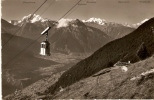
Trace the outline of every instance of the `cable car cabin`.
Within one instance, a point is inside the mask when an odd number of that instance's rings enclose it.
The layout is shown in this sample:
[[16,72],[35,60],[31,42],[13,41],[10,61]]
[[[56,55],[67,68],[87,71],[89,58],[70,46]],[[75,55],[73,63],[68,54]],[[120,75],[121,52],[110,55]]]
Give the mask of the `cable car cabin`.
[[45,41],[41,42],[41,44],[40,55],[44,55],[45,57],[45,55],[50,56],[50,43],[48,41]]

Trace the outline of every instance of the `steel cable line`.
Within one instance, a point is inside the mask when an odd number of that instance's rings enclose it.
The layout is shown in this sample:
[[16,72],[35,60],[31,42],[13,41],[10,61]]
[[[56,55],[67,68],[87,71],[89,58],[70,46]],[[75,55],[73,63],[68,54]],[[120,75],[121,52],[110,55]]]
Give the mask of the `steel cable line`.
[[70,13],[65,16],[66,17],[67,17],[73,13],[76,9],[78,9],[79,6],[77,6],[77,7],[70,12]]
[[65,14],[66,15],[77,5],[78,5],[81,0],[79,0],[75,5],[62,16],[59,20],[63,18],[64,16],[65,18]]
[[[5,64],[5,66],[9,64],[10,62],[21,54],[26,50],[27,50],[28,46],[29,47],[38,40],[41,36],[38,37],[38,38],[31,43],[29,44],[31,45],[29,45],[24,49],[15,56],[9,61]],[[4,65],[3,64],[3,66],[4,66]]]
[[[29,45],[15,56],[9,61],[5,64],[5,66],[9,64],[12,60],[19,56],[19,58],[21,54],[26,50],[39,39],[42,35],[41,35],[31,43],[29,44],[31,45]],[[78,5],[78,4],[81,0],[80,1],[76,3],[73,7],[70,7],[72,8],[68,10],[59,20],[61,19],[67,14],[77,5]],[[52,4],[53,4],[53,3],[52,2]],[[51,6],[51,5],[50,4],[50,6]]]
[[[4,47],[14,36],[22,27],[23,25],[24,27],[25,23],[21,25],[17,30],[18,31],[15,31],[11,37],[5,42],[6,43],[1,46]],[[31,19],[32,16],[45,4],[47,0],[46,0],[39,6],[40,7],[36,9],[33,13],[28,20]]]
[[52,1],[54,2],[50,2],[52,3],[39,15],[43,15],[45,11],[46,13],[46,9],[47,11],[51,5],[56,1],[54,0]]

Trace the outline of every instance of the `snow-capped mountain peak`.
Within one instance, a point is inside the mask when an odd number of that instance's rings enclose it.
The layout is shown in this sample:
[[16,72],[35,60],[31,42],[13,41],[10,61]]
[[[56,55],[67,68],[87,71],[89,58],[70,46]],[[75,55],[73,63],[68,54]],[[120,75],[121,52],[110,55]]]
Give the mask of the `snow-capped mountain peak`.
[[48,21],[48,19],[45,19],[40,16],[41,15],[32,14],[34,15],[30,14],[28,16],[24,16],[21,20],[17,21],[19,22],[17,23],[26,22],[34,23],[39,21],[42,22]]
[[38,21],[42,21],[41,22],[47,21],[46,20],[42,18],[42,17],[38,15],[34,15],[33,20],[32,18],[31,22],[34,23]]
[[95,18],[93,17],[87,20],[81,20],[84,22],[92,22],[97,23],[101,25],[105,25],[104,24],[106,20],[105,19]]

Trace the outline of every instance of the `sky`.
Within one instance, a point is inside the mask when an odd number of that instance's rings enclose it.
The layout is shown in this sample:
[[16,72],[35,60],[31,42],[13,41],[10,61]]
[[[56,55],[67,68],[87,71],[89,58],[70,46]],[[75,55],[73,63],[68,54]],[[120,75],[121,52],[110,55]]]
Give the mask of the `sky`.
[[[63,18],[86,20],[92,17],[104,19],[107,21],[114,22],[123,23],[134,24],[140,22],[145,19],[148,18],[148,19],[154,17],[154,0],[81,0],[81,2],[69,13]],[[33,13],[45,0],[2,0],[2,5],[1,3],[2,9],[1,7],[2,14],[2,18],[8,21],[13,20],[21,20],[23,17]],[[55,2],[49,7],[49,5],[54,1],[52,0],[47,0],[47,2],[35,13],[37,14],[44,18],[48,18],[52,20],[57,20],[65,14],[70,8],[76,4],[79,0],[55,0]],[[49,8],[45,11],[45,10],[48,6]]]

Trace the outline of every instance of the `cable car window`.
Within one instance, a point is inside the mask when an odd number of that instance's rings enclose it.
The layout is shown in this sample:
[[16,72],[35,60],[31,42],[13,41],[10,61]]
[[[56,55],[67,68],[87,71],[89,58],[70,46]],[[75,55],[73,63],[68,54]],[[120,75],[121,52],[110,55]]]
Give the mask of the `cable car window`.
[[41,49],[43,47],[42,43],[41,45]]

